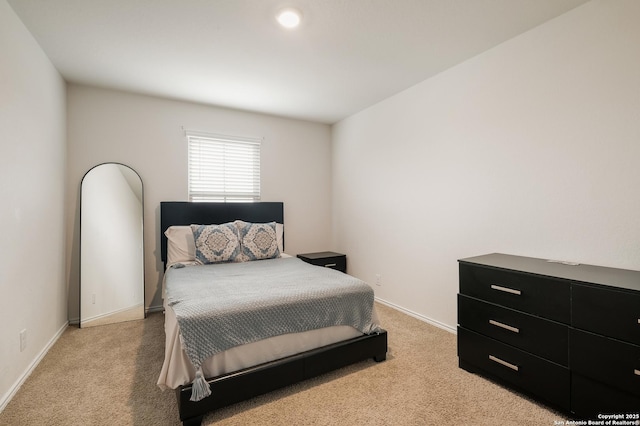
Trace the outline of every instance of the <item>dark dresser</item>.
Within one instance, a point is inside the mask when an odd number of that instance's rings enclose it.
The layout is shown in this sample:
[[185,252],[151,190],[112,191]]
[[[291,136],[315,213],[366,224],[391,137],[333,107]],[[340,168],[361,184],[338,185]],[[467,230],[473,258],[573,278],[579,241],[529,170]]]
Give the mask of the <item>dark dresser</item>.
[[459,260],[458,326],[458,352],[460,368],[483,375],[531,396],[553,407],[581,418],[597,418],[598,414],[628,414],[627,420],[637,420],[640,412],[640,271],[574,264],[501,254],[491,254]]
[[346,264],[346,255],[339,253],[326,251],[324,252],[316,252],[312,253],[298,254],[297,257],[306,262],[312,264],[319,266],[327,267],[338,270],[346,274],[347,265]]

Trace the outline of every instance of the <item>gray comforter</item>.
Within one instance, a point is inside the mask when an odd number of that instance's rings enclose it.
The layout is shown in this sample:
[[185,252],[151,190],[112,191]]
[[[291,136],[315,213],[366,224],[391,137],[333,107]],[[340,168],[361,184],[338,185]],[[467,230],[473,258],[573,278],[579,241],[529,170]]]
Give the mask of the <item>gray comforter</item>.
[[179,327],[183,347],[197,371],[192,390],[192,400],[199,400],[211,394],[208,385],[202,376],[201,364],[207,358],[232,347],[287,333],[301,332],[330,326],[343,325],[351,326],[364,333],[375,332],[378,326],[372,323],[374,291],[363,281],[331,269],[310,265],[296,258],[280,258],[239,263],[193,266],[169,269],[166,273],[166,295],[168,303],[175,312]]

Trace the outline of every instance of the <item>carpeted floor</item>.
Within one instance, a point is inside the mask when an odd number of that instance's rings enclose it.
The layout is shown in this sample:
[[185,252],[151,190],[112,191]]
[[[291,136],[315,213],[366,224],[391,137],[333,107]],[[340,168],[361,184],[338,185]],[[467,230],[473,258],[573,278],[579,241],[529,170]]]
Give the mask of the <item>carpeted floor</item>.
[[[466,372],[457,367],[456,336],[385,306],[377,304],[382,324],[389,334],[389,351],[387,361],[380,363],[365,361],[337,371],[221,410],[204,418],[204,425],[441,425],[554,425],[555,421],[567,420],[564,416],[478,376]],[[174,391],[162,391],[155,385],[164,355],[163,314],[155,313],[143,320],[85,329],[69,327],[0,415],[0,425],[179,425]]]

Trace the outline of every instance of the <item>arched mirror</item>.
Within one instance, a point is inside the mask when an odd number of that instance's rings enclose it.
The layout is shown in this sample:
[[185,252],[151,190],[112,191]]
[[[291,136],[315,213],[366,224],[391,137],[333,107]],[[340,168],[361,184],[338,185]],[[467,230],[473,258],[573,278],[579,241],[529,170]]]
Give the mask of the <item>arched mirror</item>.
[[80,233],[80,327],[87,327],[144,318],[144,267],[143,244],[143,187],[141,178],[134,170],[127,166],[115,163],[105,163],[94,167],[84,175],[81,185]]

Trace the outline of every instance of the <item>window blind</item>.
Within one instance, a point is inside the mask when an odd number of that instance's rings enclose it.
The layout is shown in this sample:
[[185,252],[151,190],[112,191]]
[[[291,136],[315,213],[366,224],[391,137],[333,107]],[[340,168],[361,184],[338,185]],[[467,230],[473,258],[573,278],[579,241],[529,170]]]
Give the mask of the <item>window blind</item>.
[[191,132],[186,132],[188,144],[188,189],[190,201],[218,201],[222,202],[243,201],[260,201],[260,153],[261,139],[246,138]]

